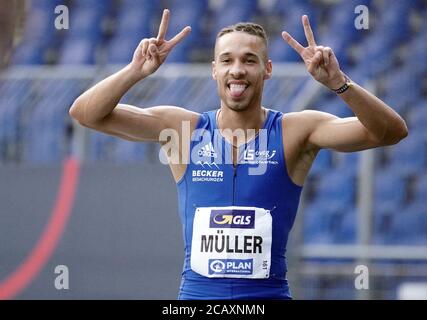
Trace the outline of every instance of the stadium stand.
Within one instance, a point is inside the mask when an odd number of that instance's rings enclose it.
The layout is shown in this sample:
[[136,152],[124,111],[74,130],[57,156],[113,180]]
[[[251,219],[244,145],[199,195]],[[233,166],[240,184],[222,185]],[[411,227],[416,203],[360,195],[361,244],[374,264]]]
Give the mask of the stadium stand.
[[[124,64],[130,61],[134,50],[142,38],[151,36],[154,32],[163,7],[169,7],[172,13],[168,36],[178,33],[185,25],[192,25],[191,36],[175,49],[166,63],[210,62],[216,34],[222,27],[241,21],[254,20],[267,25],[270,36],[270,56],[274,63],[300,61],[300,57],[281,39],[280,30],[286,30],[302,43],[305,39],[300,20],[301,14],[308,14],[319,43],[332,46],[342,66],[355,81],[372,82],[378,90],[379,95],[407,120],[410,134],[404,143],[378,151],[374,187],[375,194],[373,208],[373,244],[427,245],[427,144],[427,58],[427,3],[421,0],[388,2],[371,0],[329,1],[258,1],[254,0],[212,1],[89,0],[32,0],[22,43],[15,51],[12,62],[14,67],[50,64],[57,66],[74,65],[91,65],[100,70],[92,77],[78,79],[68,78],[60,79],[0,78],[0,164],[17,163],[35,165],[59,163],[70,151],[71,121],[68,116],[68,109],[74,99],[92,83],[104,74],[103,67],[109,64]],[[309,179],[312,189],[304,215],[304,241],[308,244],[328,243],[355,244],[356,240],[359,153],[343,155],[323,149],[314,163]],[[215,83],[207,76],[196,77],[183,75],[173,76],[146,79],[143,93],[138,85],[124,100],[140,106],[175,104],[200,112],[215,108],[218,104]],[[150,154],[159,150],[148,145],[123,141],[98,133],[91,133],[88,162],[108,161],[119,163],[152,161]],[[264,94],[266,106],[288,112],[289,93],[294,86],[301,87],[306,80],[292,82],[288,78],[274,77],[266,85]],[[313,108],[329,112],[341,117],[354,116],[338,98],[323,90],[312,104]],[[66,32],[53,29],[54,7],[64,3],[70,6],[70,30]],[[358,5],[370,6],[372,20],[369,31],[354,28],[354,8]],[[169,93],[161,97],[155,93],[159,90]],[[336,282],[336,286],[344,290],[345,284]]]

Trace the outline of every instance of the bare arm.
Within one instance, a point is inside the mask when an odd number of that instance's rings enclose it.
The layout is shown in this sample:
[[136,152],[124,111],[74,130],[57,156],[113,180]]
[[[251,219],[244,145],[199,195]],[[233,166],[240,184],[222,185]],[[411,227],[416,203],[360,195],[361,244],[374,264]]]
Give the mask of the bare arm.
[[165,9],[157,38],[143,39],[135,50],[132,61],[128,66],[100,82],[78,97],[70,109],[70,115],[81,124],[93,129],[129,140],[136,141],[158,141],[160,132],[166,128],[172,128],[178,130],[183,120],[194,121],[198,117],[197,113],[191,112],[181,108],[170,106],[161,106],[142,109],[129,105],[119,104],[120,98],[135,84],[156,71],[165,60],[170,51],[190,32],[190,28],[186,27],[182,31],[169,41],[164,40],[169,18],[169,11]]
[[[299,129],[307,136],[306,145],[307,149],[318,148],[329,148],[346,152],[357,151],[396,143],[408,135],[408,130],[404,121],[396,112],[381,100],[358,85],[355,84],[339,96],[353,111],[356,117],[342,119],[326,113],[315,111],[305,111],[298,115],[293,116],[304,128]],[[331,48],[316,45],[312,31],[307,16],[303,16],[304,29],[308,43],[308,47],[304,47],[300,44],[287,33],[283,32],[283,38],[300,54],[313,78],[330,89],[337,89],[345,83],[345,77]]]

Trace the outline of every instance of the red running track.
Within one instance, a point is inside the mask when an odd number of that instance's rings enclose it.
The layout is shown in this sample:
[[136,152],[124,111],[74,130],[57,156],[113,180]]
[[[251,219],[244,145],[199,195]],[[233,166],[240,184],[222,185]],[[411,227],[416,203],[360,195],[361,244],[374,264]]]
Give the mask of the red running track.
[[2,282],[0,282],[0,300],[12,299],[27,287],[38,275],[53,253],[64,231],[71,213],[79,177],[80,165],[76,159],[68,158],[64,163],[59,190],[52,213],[44,230],[36,245],[30,252],[26,259]]

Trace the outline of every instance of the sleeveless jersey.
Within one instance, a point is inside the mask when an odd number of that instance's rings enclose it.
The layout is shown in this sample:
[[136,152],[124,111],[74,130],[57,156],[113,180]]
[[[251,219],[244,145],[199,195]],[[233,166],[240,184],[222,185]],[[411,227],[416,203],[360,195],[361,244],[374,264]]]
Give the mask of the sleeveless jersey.
[[185,258],[179,295],[179,299],[287,299],[291,298],[286,277],[287,268],[285,254],[288,236],[294,222],[299,202],[302,187],[293,183],[287,173],[282,140],[282,112],[268,110],[267,117],[261,130],[252,140],[238,147],[238,163],[234,166],[232,160],[233,146],[220,134],[216,121],[218,110],[201,113],[195,130],[192,134],[190,149],[190,160],[183,177],[177,182],[180,218],[182,223],[185,249]]

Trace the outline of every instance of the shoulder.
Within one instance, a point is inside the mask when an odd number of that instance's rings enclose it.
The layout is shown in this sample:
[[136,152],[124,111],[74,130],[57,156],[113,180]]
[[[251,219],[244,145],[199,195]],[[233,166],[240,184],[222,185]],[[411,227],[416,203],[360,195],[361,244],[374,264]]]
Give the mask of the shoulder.
[[331,121],[338,118],[331,114],[325,112],[314,110],[304,110],[302,111],[285,113],[282,118],[282,126],[283,138],[288,144],[291,142],[300,146],[306,145],[307,141],[310,136],[318,127],[326,122]]
[[157,109],[160,113],[164,113],[165,115],[174,116],[178,117],[179,120],[184,119],[198,119],[200,115],[201,114],[187,109],[183,107],[166,105],[164,106],[158,106]]
[[283,120],[282,121],[287,123],[288,124],[292,124],[296,123],[300,124],[304,123],[308,124],[313,123],[336,119],[337,117],[329,113],[316,110],[311,110],[307,109],[302,111],[285,113],[283,116]]
[[201,115],[200,113],[189,110],[185,108],[176,106],[165,105],[161,106],[155,107],[156,111],[152,116],[157,116],[165,121],[166,127],[171,128],[176,128],[174,129],[182,128],[185,124],[185,122],[189,122],[190,126],[194,128],[199,120]]
[[282,120],[282,125],[283,129],[300,132],[310,132],[323,123],[337,119],[336,116],[329,113],[324,112],[315,110],[302,110],[304,111],[284,113]]

